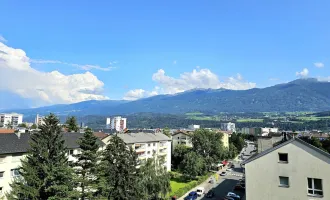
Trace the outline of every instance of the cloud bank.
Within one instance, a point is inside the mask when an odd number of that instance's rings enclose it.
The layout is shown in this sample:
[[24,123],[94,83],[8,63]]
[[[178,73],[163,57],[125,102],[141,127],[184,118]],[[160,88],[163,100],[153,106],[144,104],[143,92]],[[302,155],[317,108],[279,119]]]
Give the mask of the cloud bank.
[[306,68],[305,68],[300,72],[296,72],[296,76],[301,77],[299,78],[304,78],[308,76],[309,72],[310,71]]
[[124,99],[134,100],[137,99],[152,96],[158,94],[173,94],[197,88],[206,89],[217,89],[221,88],[235,90],[243,90],[250,89],[256,87],[256,83],[249,82],[245,81],[241,75],[237,74],[236,76],[228,77],[221,81],[217,75],[212,72],[208,69],[195,69],[191,72],[186,72],[180,75],[180,77],[178,78],[171,77],[166,75],[164,69],[160,69],[152,75],[152,80],[157,84],[156,88],[152,91],[146,91],[142,89],[137,89],[129,91],[125,96]]
[[[101,94],[104,84],[96,76],[89,72],[79,74],[65,75],[58,71],[44,72],[39,71],[31,67],[31,62],[37,63],[29,58],[23,50],[10,47],[0,42],[0,90],[10,91],[19,95],[22,97],[32,99],[42,105],[60,103],[73,103],[88,100],[103,100],[109,98]],[[39,60],[38,63],[56,63],[61,61],[44,61]]]

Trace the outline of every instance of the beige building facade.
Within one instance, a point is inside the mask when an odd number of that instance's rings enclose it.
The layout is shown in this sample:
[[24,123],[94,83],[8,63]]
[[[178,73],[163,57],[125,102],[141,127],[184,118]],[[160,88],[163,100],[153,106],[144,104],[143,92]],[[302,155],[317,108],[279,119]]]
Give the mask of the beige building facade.
[[330,200],[330,155],[327,153],[297,138],[294,138],[277,146],[267,150],[255,156],[244,162],[245,166],[246,186],[246,200]]

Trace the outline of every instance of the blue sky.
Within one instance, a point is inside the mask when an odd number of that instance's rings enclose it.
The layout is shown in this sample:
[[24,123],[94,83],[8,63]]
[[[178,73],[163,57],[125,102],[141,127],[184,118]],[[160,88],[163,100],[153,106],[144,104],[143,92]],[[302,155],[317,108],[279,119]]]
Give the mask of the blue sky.
[[[171,1],[50,1],[27,1],[3,0],[0,7],[0,32],[3,52],[6,48],[6,58],[2,58],[5,62],[0,63],[0,76],[25,74],[21,85],[0,86],[0,91],[11,92],[40,104],[67,103],[90,99],[134,99],[164,93],[174,93],[198,87],[207,88],[225,87],[231,89],[245,89],[253,87],[264,87],[293,80],[300,77],[317,77],[323,80],[330,80],[329,58],[330,46],[330,1],[309,1],[305,0],[279,1]],[[12,59],[7,52],[14,52],[20,48],[26,55],[20,54],[19,58],[13,53],[15,62],[8,62]],[[21,65],[29,65],[29,68],[16,69]],[[41,76],[39,85],[33,84]],[[51,84],[41,82],[50,79]],[[59,74],[50,72],[57,70]]]

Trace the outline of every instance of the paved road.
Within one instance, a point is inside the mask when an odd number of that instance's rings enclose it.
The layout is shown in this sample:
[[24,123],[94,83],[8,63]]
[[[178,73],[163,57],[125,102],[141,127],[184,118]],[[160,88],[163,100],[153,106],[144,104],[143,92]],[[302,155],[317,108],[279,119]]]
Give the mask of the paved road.
[[[208,199],[213,200],[217,200],[221,199],[226,196],[228,192],[232,192],[234,187],[238,182],[238,180],[242,178],[243,174],[243,170],[240,165],[240,164],[242,160],[240,159],[235,159],[235,160],[230,162],[235,163],[235,168],[225,176],[219,176],[219,179],[217,183],[212,184],[208,183],[209,180],[200,185],[200,186],[204,187],[206,191],[213,189],[215,192],[215,197],[213,198],[199,197],[198,200],[206,200]],[[254,150],[254,145],[247,145],[247,147],[243,149],[240,155],[244,154],[248,154],[250,155],[254,153],[250,153]],[[235,193],[236,193],[242,197],[244,197],[244,192],[235,191]],[[243,156],[244,160],[249,158],[251,156]],[[185,196],[181,198],[178,200],[183,200]],[[195,187],[192,191],[196,191]]]

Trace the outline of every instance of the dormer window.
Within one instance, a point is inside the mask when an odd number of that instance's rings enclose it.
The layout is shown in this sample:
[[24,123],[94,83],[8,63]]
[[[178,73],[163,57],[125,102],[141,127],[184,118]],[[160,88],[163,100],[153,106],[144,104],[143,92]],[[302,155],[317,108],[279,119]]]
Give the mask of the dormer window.
[[280,153],[278,154],[279,160],[279,162],[282,163],[288,163],[288,154],[286,153]]

